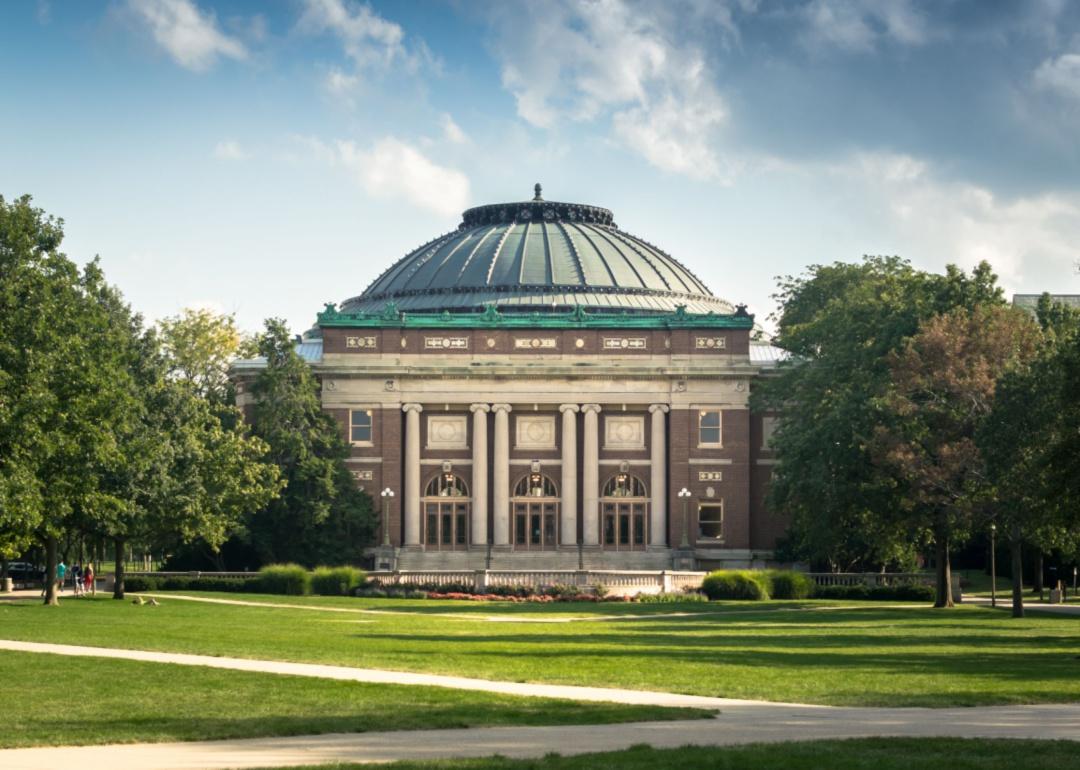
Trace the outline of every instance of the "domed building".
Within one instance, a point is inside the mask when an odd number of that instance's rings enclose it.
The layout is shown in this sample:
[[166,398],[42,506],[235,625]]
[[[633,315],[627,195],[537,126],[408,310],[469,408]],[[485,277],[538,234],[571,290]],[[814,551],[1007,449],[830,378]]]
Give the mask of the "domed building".
[[[756,565],[767,561],[787,522],[763,507],[773,462],[768,443],[773,419],[750,412],[749,398],[755,379],[776,363],[775,349],[752,343],[753,318],[744,307],[716,297],[692,271],[658,247],[619,228],[607,208],[543,200],[539,184],[531,201],[480,206],[465,211],[459,229],[429,241],[386,269],[363,293],[327,307],[298,347],[322,382],[322,406],[337,419],[351,446],[350,467],[358,483],[385,506],[376,567],[404,570],[555,569],[665,569]],[[261,364],[252,360],[235,366],[240,382]]]

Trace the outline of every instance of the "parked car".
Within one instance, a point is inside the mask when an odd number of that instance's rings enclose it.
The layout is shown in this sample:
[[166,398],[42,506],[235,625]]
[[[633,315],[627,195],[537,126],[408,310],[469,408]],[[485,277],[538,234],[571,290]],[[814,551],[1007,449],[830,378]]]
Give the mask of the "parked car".
[[39,582],[43,581],[44,577],[44,569],[27,562],[9,562],[7,575],[16,583]]

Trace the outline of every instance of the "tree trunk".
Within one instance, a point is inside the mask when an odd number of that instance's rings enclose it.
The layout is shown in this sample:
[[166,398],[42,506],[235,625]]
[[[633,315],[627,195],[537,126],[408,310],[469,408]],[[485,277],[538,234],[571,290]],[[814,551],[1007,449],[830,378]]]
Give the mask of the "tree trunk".
[[939,608],[951,608],[955,606],[953,598],[951,580],[951,568],[949,556],[949,543],[947,537],[940,536],[936,538],[936,596],[934,607]]
[[1040,548],[1035,551],[1034,564],[1033,587],[1033,592],[1038,593],[1040,602],[1043,600],[1044,587],[1043,576],[1043,554]]
[[46,563],[44,579],[44,605],[59,606],[56,586],[57,558],[57,540],[55,536],[45,536]]
[[8,559],[3,557],[0,561],[0,583],[7,577],[8,573]]
[[1022,543],[1017,536],[1010,540],[1010,545],[1012,580],[1012,618],[1024,618],[1022,583]]
[[115,538],[115,556],[114,587],[113,598],[121,600],[125,598],[124,587],[124,541],[120,538]]

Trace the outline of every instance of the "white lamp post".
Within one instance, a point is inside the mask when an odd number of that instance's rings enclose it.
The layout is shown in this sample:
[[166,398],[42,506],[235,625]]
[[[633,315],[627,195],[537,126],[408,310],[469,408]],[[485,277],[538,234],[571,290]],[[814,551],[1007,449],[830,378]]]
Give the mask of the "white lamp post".
[[991,603],[992,607],[996,607],[996,558],[995,549],[996,523],[990,523],[991,563],[991,576],[992,580],[991,589]]
[[685,550],[690,548],[688,537],[688,503],[691,493],[687,488],[683,487],[676,495],[682,501],[683,523],[682,538],[680,547]]
[[383,500],[383,546],[390,546],[389,523],[389,509],[391,501],[394,496],[394,492],[391,488],[387,487],[380,494]]

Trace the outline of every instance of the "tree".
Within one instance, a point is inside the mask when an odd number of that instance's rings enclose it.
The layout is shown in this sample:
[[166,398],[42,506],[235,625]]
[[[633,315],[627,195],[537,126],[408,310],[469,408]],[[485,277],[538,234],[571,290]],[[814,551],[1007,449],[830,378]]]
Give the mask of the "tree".
[[226,403],[231,390],[228,375],[229,364],[236,356],[243,341],[232,315],[218,314],[210,310],[185,308],[180,315],[166,318],[159,322],[160,337],[168,362],[171,375],[190,383],[196,393],[216,403]]
[[299,357],[286,327],[280,320],[269,320],[259,342],[259,352],[268,362],[251,387],[254,400],[253,431],[271,447],[268,457],[278,465],[287,483],[283,493],[252,517],[248,526],[250,540],[263,561],[292,560],[311,565],[319,561],[358,561],[364,546],[370,543],[376,523],[370,498],[356,487],[344,463],[349,450],[338,423],[321,408],[318,385],[308,365]]
[[921,321],[957,306],[969,306],[986,301],[1001,301],[990,267],[982,263],[968,276],[951,265],[944,276],[921,272],[897,257],[868,257],[858,264],[813,265],[804,276],[782,278],[776,298],[780,306],[775,343],[792,354],[774,376],[754,387],[753,408],[780,414],[779,428],[771,441],[779,461],[769,500],[771,509],[791,515],[790,539],[802,557],[837,569],[911,563],[918,538],[893,513],[897,506],[894,479],[870,456],[874,431],[888,415],[882,401],[892,378],[887,357],[918,331]]
[[1038,304],[1037,315],[1041,331],[1039,355],[1029,366],[1014,368],[998,381],[992,409],[976,438],[987,465],[988,474],[996,489],[991,521],[1001,529],[1009,544],[1012,579],[1012,615],[1019,618],[1024,616],[1022,581],[1022,550],[1026,543],[1046,551],[1055,547],[1074,550],[1078,534],[1075,510],[1054,480],[1057,476],[1071,481],[1071,474],[1080,471],[1067,448],[1060,458],[1054,456],[1062,442],[1068,439],[1068,429],[1062,416],[1067,414],[1078,393],[1069,393],[1069,382],[1064,363],[1070,345],[1080,334],[1080,312],[1050,301],[1049,295],[1043,295]]
[[[55,574],[58,537],[76,522],[84,526],[108,515],[118,502],[100,487],[98,469],[113,461],[118,451],[115,426],[126,419],[132,392],[119,355],[126,330],[107,309],[108,288],[96,261],[81,270],[58,250],[63,237],[62,223],[32,206],[28,196],[9,203],[0,200],[0,333],[0,530],[33,535],[45,544],[47,576]],[[57,603],[52,579],[46,580],[46,604]]]
[[123,451],[120,461],[109,469],[108,484],[122,505],[108,522],[107,531],[115,543],[116,562],[114,598],[124,598],[123,554],[126,542],[133,540],[171,546],[199,539],[216,550],[248,514],[266,505],[281,490],[278,467],[263,461],[269,447],[259,439],[248,435],[235,407],[229,407],[198,391],[198,385],[169,375],[176,371],[153,330],[132,338],[129,363],[139,395],[138,418],[130,423],[122,441]]
[[983,304],[971,309],[960,307],[927,320],[901,350],[889,356],[892,384],[882,403],[888,414],[874,432],[874,456],[895,480],[900,519],[910,531],[929,531],[936,548],[938,607],[953,607],[950,567],[950,546],[966,538],[976,512],[994,498],[976,436],[992,410],[997,380],[1013,367],[1027,363],[1037,351],[1039,328],[1024,311],[995,304]]

